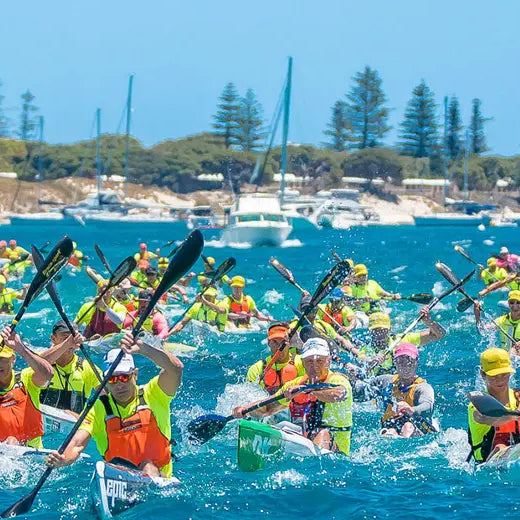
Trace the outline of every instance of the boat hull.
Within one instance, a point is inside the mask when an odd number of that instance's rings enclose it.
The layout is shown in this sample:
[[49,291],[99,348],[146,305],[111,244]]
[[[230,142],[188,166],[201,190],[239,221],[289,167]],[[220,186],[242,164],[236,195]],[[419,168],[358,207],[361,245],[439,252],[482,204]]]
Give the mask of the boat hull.
[[176,487],[180,485],[180,481],[176,477],[171,478],[149,477],[138,471],[124,467],[98,461],[90,485],[90,495],[94,509],[101,520],[109,519],[136,505],[145,501],[149,493],[168,487]]
[[68,411],[55,408],[47,405],[41,404],[40,406],[40,410],[42,414],[44,429],[46,434],[58,433],[62,435],[68,435],[76,422],[76,416]]
[[490,221],[490,217],[475,215],[466,215],[463,214],[459,215],[444,215],[418,216],[414,217],[415,226],[470,226],[489,225]]
[[330,451],[320,448],[311,441],[299,434],[284,427],[276,427],[255,421],[241,420],[239,424],[238,443],[238,465],[241,470],[250,472],[262,469],[268,464],[278,461],[286,454],[290,454],[302,457],[315,457],[332,453]]
[[249,244],[254,247],[265,246],[270,246],[279,247],[288,237],[292,230],[292,226],[288,224],[284,225],[272,225],[268,222],[258,222],[257,225],[246,226],[244,225],[230,225],[222,231],[222,239],[227,245],[234,244]]

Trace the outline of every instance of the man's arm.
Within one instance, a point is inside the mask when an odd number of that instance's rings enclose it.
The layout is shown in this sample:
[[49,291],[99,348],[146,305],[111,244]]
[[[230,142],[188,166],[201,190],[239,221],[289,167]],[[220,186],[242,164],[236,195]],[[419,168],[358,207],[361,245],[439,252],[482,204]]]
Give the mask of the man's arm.
[[420,346],[428,345],[427,344],[440,339],[445,336],[446,330],[437,322],[431,319],[429,307],[424,307],[419,311],[423,322],[429,329],[420,332]]
[[80,456],[88,444],[92,436],[86,430],[79,429],[73,437],[63,454],[59,454],[58,451],[52,451],[45,460],[46,464],[51,467],[56,468],[64,467],[73,464]]
[[47,361],[52,365],[66,352],[70,350],[74,351],[82,344],[83,338],[79,332],[75,336],[69,335],[62,343],[54,345],[48,349],[44,352],[39,355]]

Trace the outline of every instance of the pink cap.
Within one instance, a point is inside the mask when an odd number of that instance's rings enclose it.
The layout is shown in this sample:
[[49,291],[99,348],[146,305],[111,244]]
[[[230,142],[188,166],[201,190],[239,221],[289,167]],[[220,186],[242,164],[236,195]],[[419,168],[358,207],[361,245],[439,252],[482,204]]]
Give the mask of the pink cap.
[[5,240],[1,240],[0,243],[0,247],[7,247],[7,242]]
[[396,346],[394,353],[394,358],[403,355],[405,355],[415,359],[419,357],[418,349],[416,345],[410,343],[404,342],[406,343],[401,343]]
[[145,243],[140,243],[140,249],[145,249],[147,248],[147,244]]
[[17,241],[13,239],[12,238],[9,242],[9,245],[12,247],[16,247],[17,245]]

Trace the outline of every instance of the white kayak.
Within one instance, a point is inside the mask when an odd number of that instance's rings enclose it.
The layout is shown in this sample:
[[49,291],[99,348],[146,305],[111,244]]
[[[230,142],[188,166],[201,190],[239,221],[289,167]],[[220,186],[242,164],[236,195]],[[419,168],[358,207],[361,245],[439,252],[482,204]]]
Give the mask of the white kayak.
[[[26,457],[35,457],[41,459],[49,454],[53,450],[49,449],[39,449],[26,446],[9,445],[0,441],[0,456],[5,457],[11,458],[15,460],[19,460]],[[89,459],[90,457],[88,454],[82,453],[81,456],[82,459],[86,458]]]
[[315,457],[332,454],[332,452],[319,447],[310,440],[304,437],[298,427],[286,421],[282,421],[276,425],[271,425],[251,420],[241,420],[239,424],[238,439],[238,466],[244,471],[255,471],[263,468],[269,463],[275,463],[287,454],[303,457]]
[[138,471],[126,467],[98,461],[90,485],[90,496],[98,517],[103,520],[112,518],[116,515],[140,503],[163,489],[178,487],[181,482],[176,478],[150,477]]
[[68,410],[63,410],[44,404],[40,404],[40,410],[42,414],[44,430],[46,434],[57,433],[64,435],[68,435],[70,432],[77,419],[77,416]]
[[486,462],[478,466],[478,470],[487,469],[508,469],[514,466],[518,466],[520,463],[520,444],[516,444],[508,447],[497,452],[490,456]]

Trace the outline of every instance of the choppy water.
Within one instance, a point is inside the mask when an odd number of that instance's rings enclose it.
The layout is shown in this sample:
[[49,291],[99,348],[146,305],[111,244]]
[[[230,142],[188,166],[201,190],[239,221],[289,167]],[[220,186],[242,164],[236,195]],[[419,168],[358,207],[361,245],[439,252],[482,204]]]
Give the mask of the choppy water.
[[[240,472],[236,459],[236,427],[231,426],[204,447],[192,449],[182,436],[188,420],[206,411],[228,412],[235,404],[245,403],[257,396],[255,388],[242,383],[247,367],[267,352],[262,331],[223,338],[203,337],[200,352],[183,360],[185,364],[184,383],[172,407],[174,438],[178,440],[176,474],[184,483],[178,491],[130,510],[121,518],[207,518],[216,513],[222,518],[321,518],[380,519],[414,515],[425,519],[462,518],[472,515],[517,516],[520,473],[513,470],[501,473],[477,473],[464,462],[467,455],[465,392],[476,387],[478,354],[489,341],[476,335],[472,313],[460,315],[455,312],[456,295],[444,300],[433,313],[449,331],[445,339],[427,347],[421,355],[421,374],[434,386],[437,397],[436,413],[444,429],[440,435],[421,440],[382,440],[377,435],[378,414],[361,407],[355,409],[352,454],[349,460],[285,460],[279,466],[251,474]],[[286,304],[297,304],[299,294],[267,264],[273,254],[292,269],[299,284],[311,289],[331,265],[329,247],[367,263],[371,276],[389,290],[405,293],[432,291],[437,294],[448,286],[434,269],[434,262],[439,259],[449,264],[460,276],[470,271],[472,266],[452,249],[459,242],[481,263],[504,244],[517,253],[520,249],[517,230],[507,228],[490,230],[399,227],[376,227],[346,231],[298,229],[283,249],[229,249],[213,239],[205,252],[216,257],[218,262],[233,254],[237,260],[236,274],[243,274],[250,282],[246,291],[256,299],[258,306],[279,319],[292,316]],[[140,241],[146,240],[151,250],[169,240],[184,237],[185,229],[177,224],[169,230],[150,227],[144,232],[111,226],[103,231],[77,227],[36,229],[1,227],[0,239],[17,238],[22,245],[59,239],[66,230],[92,260],[92,265],[101,269],[92,246],[97,241],[113,264],[134,251]],[[43,519],[92,518],[87,492],[93,461],[85,461],[55,473],[40,494],[31,517]],[[43,469],[0,459],[1,511],[29,491]],[[82,272],[73,277],[65,276],[58,286],[66,309],[72,317],[81,303],[93,293],[93,285]],[[34,346],[44,346],[56,313],[50,309],[43,317],[24,320],[18,328]],[[395,330],[402,330],[414,317],[418,307],[410,302],[391,303]],[[155,373],[149,362],[139,359],[140,381],[145,381]],[[50,306],[50,300],[42,298],[34,304],[34,311]],[[495,306],[499,296],[492,298],[488,309],[494,314],[504,311]],[[197,340],[188,331],[178,338],[193,345]],[[56,447],[59,439],[49,437],[45,447]],[[475,293],[480,284],[476,281],[469,285]]]

